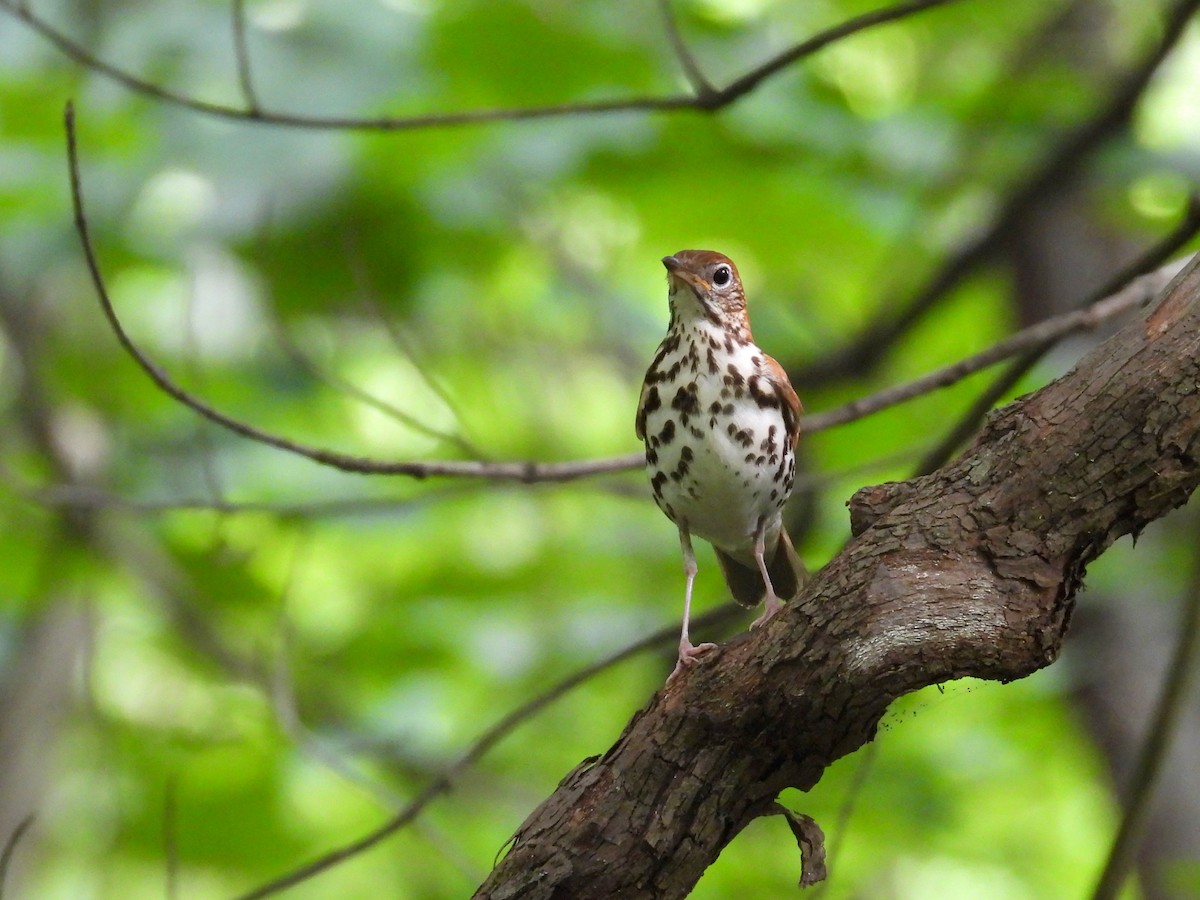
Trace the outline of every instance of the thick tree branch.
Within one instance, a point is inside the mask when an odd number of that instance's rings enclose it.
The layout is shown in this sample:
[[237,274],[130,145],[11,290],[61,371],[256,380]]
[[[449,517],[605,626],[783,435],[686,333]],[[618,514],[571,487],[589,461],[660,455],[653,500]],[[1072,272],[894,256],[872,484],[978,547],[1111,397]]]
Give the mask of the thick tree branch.
[[1006,681],[1026,676],[1056,659],[1086,567],[1112,543],[1184,503],[1200,481],[1200,257],[1178,276],[1149,320],[1137,319],[1088,355],[1068,375],[994,414],[973,448],[945,469],[913,481],[863,490],[854,498],[856,539],[812,579],[799,599],[764,628],[724,645],[716,656],[657,694],[604,755],[577,766],[516,832],[511,851],[479,890],[479,898],[676,898],[685,896],[718,854],[753,818],[770,812],[779,790],[815,786],[827,766],[872,738],[881,715],[895,698],[924,686],[966,676]]

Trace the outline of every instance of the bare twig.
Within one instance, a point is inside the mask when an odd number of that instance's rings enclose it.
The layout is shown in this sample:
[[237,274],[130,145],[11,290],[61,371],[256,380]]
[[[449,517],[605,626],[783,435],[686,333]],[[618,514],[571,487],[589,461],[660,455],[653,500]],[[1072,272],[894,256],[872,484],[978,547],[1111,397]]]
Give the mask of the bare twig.
[[[1034,344],[1002,372],[972,404],[943,438],[921,461],[915,475],[928,474],[943,465],[958,447],[970,437],[989,410],[1025,376],[1061,338],[1053,338]],[[1168,259],[1192,239],[1200,228],[1200,198],[1194,195],[1190,199],[1183,219],[1171,233],[1085,298],[1078,306],[1082,309],[1089,308],[1140,276],[1156,278],[1178,263],[1162,268]]]
[[287,355],[313,378],[328,385],[335,390],[345,393],[359,402],[390,418],[413,431],[455,447],[465,453],[478,459],[483,459],[479,450],[463,437],[436,428],[367,391],[350,381],[324,369],[295,342],[280,316],[277,312],[273,319],[277,339]]
[[[70,176],[76,225],[92,280],[106,318],[122,347],[163,392],[203,417],[239,435],[337,469],[362,474],[401,475],[422,478],[437,476],[517,481],[527,483],[568,481],[600,474],[632,470],[644,464],[640,453],[582,461],[553,463],[480,461],[384,461],[342,453],[297,442],[228,416],[181,387],[134,343],[115,312],[92,245],[84,210],[72,106],[68,105],[65,117]],[[946,385],[1047,340],[1092,327],[1151,298],[1161,284],[1150,276],[1085,310],[1050,319],[1015,334],[979,354],[914,380],[827,412],[806,417],[805,430],[811,433],[849,422]]]
[[1152,300],[1184,266],[1187,260],[1177,260],[1130,282],[1123,288],[1083,309],[1056,316],[1022,330],[976,354],[903,384],[892,387],[826,412],[804,417],[803,429],[806,433],[819,431],[859,419],[889,407],[949,385],[1005,359],[1027,350],[1078,332],[1093,329],[1098,325]]
[[[431,372],[426,360],[420,352],[418,342],[412,339],[385,310],[358,247],[357,241],[348,238],[345,242],[349,269],[365,308],[383,327],[400,356],[413,366],[425,384],[452,413],[459,428],[465,434],[469,433],[459,407],[455,399],[440,381]],[[486,455],[474,450],[470,439],[462,435],[459,439],[464,450],[476,459],[485,459]]]
[[16,826],[5,842],[3,849],[0,853],[0,900],[3,900],[7,876],[14,853],[19,843],[35,819],[35,813],[29,813]]
[[598,474],[627,470],[642,465],[641,453],[586,461],[559,463],[461,461],[385,462],[310,446],[270,433],[220,412],[180,386],[135,344],[115,312],[92,245],[84,208],[78,164],[73,107],[68,103],[65,116],[70,174],[75,222],[91,277],[105,316],[122,347],[164,393],[208,420],[246,438],[302,456],[320,464],[359,474],[406,475],[414,477],[449,476],[517,481],[526,483],[567,481]]
[[[457,780],[493,747],[525,721],[531,718],[570,691],[604,671],[632,657],[652,648],[668,645],[678,635],[678,626],[669,625],[605,658],[581,669],[509,713],[480,735],[463,756],[412,800],[408,806],[378,828],[359,839],[320,857],[240,896],[239,900],[253,900],[272,895],[309,879],[369,849],[411,823],[434,800],[451,789]],[[734,619],[741,611],[731,602],[697,619],[696,623],[702,628],[714,626]]]
[[813,385],[849,375],[860,377],[880,361],[897,341],[996,252],[1024,221],[1029,210],[1082,171],[1081,161],[1126,124],[1155,72],[1182,36],[1184,29],[1200,4],[1200,0],[1178,0],[1167,11],[1160,40],[1128,70],[1109,94],[1109,100],[1092,116],[1065,134],[1027,178],[1010,193],[988,228],[955,251],[932,277],[911,298],[884,303],[881,308],[900,310],[892,317],[876,319],[842,348],[790,373],[794,384]]
[[88,485],[65,483],[41,487],[25,487],[5,475],[6,486],[31,502],[46,506],[82,509],[114,509],[146,515],[193,511],[227,514],[269,513],[285,518],[313,518],[376,515],[390,515],[402,510],[411,510],[472,489],[469,485],[448,486],[413,497],[348,497],[290,503],[269,501],[240,501],[194,497],[185,497],[157,500],[130,498],[106,489]]
[[232,19],[234,46],[239,85],[247,111],[258,116],[262,111],[253,84],[249,54],[246,38],[246,26],[244,6],[244,0],[232,0]]
[[393,131],[436,128],[502,121],[521,121],[622,112],[668,112],[686,109],[713,111],[734,103],[765,80],[798,61],[856,33],[959,0],[913,0],[857,16],[810,37],[741,76],[726,87],[709,93],[640,97],[556,104],[536,107],[484,109],[399,117],[347,117],[268,112],[256,107],[241,108],[203,100],[177,92],[145,80],[103,60],[27,8],[10,0],[0,0],[0,7],[21,20],[74,61],[117,82],[132,91],[177,106],[221,118],[288,127],[327,130],[360,130]]
[[717,93],[716,89],[701,70],[697,61],[684,40],[679,28],[670,0],[659,0],[659,5],[669,41],[697,97],[709,97]]
[[1128,876],[1145,827],[1158,779],[1187,700],[1200,656],[1200,556],[1195,561],[1191,582],[1183,606],[1176,645],[1133,777],[1123,816],[1093,895],[1093,900],[1114,900]]

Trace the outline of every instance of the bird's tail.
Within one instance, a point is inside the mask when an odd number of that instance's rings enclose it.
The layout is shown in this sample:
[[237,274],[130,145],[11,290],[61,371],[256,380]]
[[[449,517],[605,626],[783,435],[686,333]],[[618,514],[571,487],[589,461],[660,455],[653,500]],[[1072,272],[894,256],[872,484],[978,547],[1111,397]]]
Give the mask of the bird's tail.
[[[775,592],[779,598],[786,601],[796,597],[807,578],[807,570],[798,556],[785,529],[780,528],[779,538],[773,551],[768,548],[765,556],[768,574]],[[747,607],[754,607],[762,601],[766,593],[766,587],[753,557],[748,565],[716,548],[716,556],[732,596],[740,604]]]

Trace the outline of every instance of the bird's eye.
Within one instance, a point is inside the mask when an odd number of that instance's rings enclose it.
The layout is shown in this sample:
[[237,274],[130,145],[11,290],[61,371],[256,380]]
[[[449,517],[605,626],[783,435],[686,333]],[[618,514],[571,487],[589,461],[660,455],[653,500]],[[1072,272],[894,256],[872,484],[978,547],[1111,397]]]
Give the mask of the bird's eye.
[[713,284],[719,287],[723,287],[729,284],[732,278],[732,272],[729,266],[722,264],[716,268],[713,274],[712,279]]

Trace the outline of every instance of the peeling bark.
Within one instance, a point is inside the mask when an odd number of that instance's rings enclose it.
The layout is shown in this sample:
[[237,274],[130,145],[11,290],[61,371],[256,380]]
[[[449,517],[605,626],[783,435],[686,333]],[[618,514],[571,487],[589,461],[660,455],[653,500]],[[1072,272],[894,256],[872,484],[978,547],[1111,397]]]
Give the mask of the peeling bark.
[[1200,480],[1200,261],[1198,256],[1174,279],[1148,320],[1139,318],[1093,351],[1064,377],[994,413],[971,448],[942,470],[909,482],[864,488],[850,501],[854,540],[808,583],[801,597],[760,630],[734,639],[652,699],[605,754],[578,765],[517,831],[510,851],[476,893],[476,898],[683,898],[728,843],[754,818],[775,812],[774,798],[786,786],[809,790],[830,764],[873,738],[880,717],[894,699],[922,687],[967,675],[1008,682],[1053,663],[1060,649],[1086,566],[1116,540],[1185,503]]

